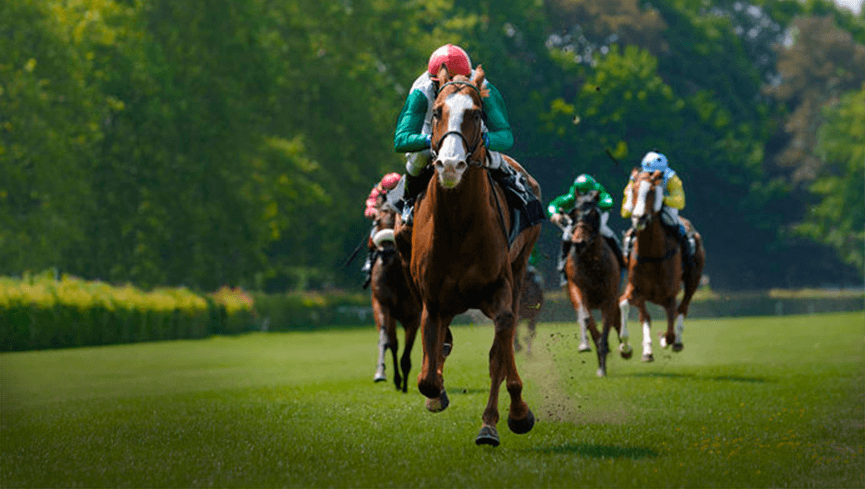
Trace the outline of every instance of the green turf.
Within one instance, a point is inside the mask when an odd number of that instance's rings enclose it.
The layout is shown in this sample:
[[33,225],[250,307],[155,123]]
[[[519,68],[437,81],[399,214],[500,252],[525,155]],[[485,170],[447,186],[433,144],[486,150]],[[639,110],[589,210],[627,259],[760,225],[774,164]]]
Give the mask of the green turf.
[[[655,364],[611,357],[608,378],[597,379],[595,354],[578,354],[573,324],[541,324],[533,357],[518,356],[526,397],[539,422],[527,435],[515,435],[506,428],[507,394],[502,389],[501,447],[477,447],[474,442],[489,387],[486,360],[493,332],[489,326],[455,327],[455,347],[444,372],[452,406],[440,414],[427,413],[415,385],[421,346],[416,344],[409,394],[396,393],[392,384],[372,384],[377,336],[373,327],[363,330],[275,334],[0,355],[0,451],[0,484],[4,487],[618,487],[865,487],[865,312],[801,317],[696,320],[686,323],[684,352],[674,354],[655,346]],[[632,322],[637,349],[641,334]]]

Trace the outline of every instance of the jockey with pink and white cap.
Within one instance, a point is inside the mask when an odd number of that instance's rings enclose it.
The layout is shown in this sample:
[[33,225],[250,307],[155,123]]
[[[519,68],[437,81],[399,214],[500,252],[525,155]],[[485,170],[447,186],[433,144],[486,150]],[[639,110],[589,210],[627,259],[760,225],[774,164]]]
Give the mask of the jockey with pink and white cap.
[[[407,225],[411,223],[410,210],[414,199],[426,186],[429,178],[418,178],[430,162],[431,132],[432,109],[439,89],[438,73],[443,64],[448,70],[449,74],[471,76],[473,71],[469,56],[461,47],[447,44],[435,50],[430,56],[426,70],[413,83],[397,121],[394,138],[394,151],[405,153],[406,159],[405,206],[403,220]],[[487,166],[493,169],[499,169],[502,160],[499,151],[510,149],[514,141],[503,99],[499,91],[485,79],[484,86],[489,92],[489,96],[483,100],[484,124],[483,141],[490,156]],[[510,165],[504,165],[503,171],[510,173]]]
[[[388,173],[372,188],[365,203],[366,207],[364,213],[365,217],[374,221],[370,233],[370,238],[372,238],[376,232],[376,225],[375,221],[377,217],[379,209],[386,198],[387,192],[395,188],[401,179],[401,175],[397,173]],[[374,260],[375,250],[371,249],[363,266],[361,271],[366,275],[363,287],[366,288],[369,284],[371,280],[372,264]]]

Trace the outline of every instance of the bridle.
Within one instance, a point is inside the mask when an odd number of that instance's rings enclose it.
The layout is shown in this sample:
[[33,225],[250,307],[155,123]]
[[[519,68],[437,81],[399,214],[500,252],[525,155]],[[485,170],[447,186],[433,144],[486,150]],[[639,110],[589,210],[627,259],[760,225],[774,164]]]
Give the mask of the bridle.
[[[589,238],[586,245],[591,245],[600,233],[600,224],[593,226],[589,219],[592,210],[584,211],[579,207],[575,207],[570,213],[573,214],[572,221],[572,234],[577,225],[584,224],[590,229]],[[597,208],[597,205],[593,205],[592,208]]]
[[[456,130],[446,132],[437,140],[435,145],[431,145],[430,153],[433,160],[437,159],[437,154],[436,147],[440,148],[442,143],[446,137],[453,135],[457,136],[462,140],[467,151],[466,162],[469,166],[483,166],[483,161],[472,161],[470,157],[474,154],[481,142],[480,139],[472,146],[461,131]],[[463,87],[469,87],[476,91],[483,104],[480,90],[473,83],[462,81],[451,81],[441,85],[438,91],[439,94],[447,85],[461,85],[457,92],[461,91]],[[482,117],[486,117],[485,113],[481,110]]]
[[[659,263],[667,260],[674,256],[678,250],[678,246],[675,246],[666,252],[663,256],[657,257],[645,257],[635,253],[635,256],[637,263]],[[654,212],[644,214],[643,218],[645,218],[647,226],[654,218]],[[634,229],[634,233],[637,233],[636,229]],[[656,188],[654,184],[652,188]],[[636,234],[634,237],[636,241]]]

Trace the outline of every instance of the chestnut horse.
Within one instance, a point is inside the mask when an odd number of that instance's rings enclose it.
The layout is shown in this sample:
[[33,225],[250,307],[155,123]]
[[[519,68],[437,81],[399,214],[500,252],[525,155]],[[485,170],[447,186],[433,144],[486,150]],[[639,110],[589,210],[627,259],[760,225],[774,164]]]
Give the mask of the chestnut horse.
[[[621,270],[614,251],[600,233],[601,210],[598,206],[600,193],[594,190],[579,196],[574,208],[569,214],[573,224],[571,238],[572,245],[566,263],[567,288],[570,300],[576,312],[582,339],[587,329],[591,333],[597,352],[599,366],[597,372],[597,376],[606,376],[606,357],[609,352],[608,335],[611,327],[615,328],[619,336],[620,355],[626,359],[631,357],[632,349],[621,332],[618,300]],[[600,309],[603,319],[602,332],[598,331],[593,317],[591,313],[592,309]]]
[[[422,303],[421,325],[422,329],[423,361],[418,380],[419,391],[427,397],[426,408],[432,412],[444,411],[449,402],[444,386],[443,366],[450,349],[450,324],[454,317],[472,308],[480,310],[494,322],[494,339],[489,354],[490,391],[476,443],[498,446],[499,438],[496,426],[499,419],[498,401],[501,384],[505,380],[510,399],[508,426],[515,433],[522,434],[532,429],[535,418],[522,396],[522,382],[518,374],[514,356],[513,341],[525,269],[532,249],[540,233],[540,223],[529,227],[519,234],[509,248],[508,237],[512,221],[503,188],[494,182],[486,165],[489,158],[482,140],[483,121],[484,71],[479,65],[472,80],[460,75],[451,80],[444,66],[437,76],[442,84],[432,109],[432,157],[435,174],[416,201],[414,223],[409,250],[402,241],[397,243],[401,254],[409,257],[411,277]],[[503,155],[504,162],[525,175],[534,194],[540,198],[540,187],[515,160]]]
[[[420,323],[421,306],[419,300],[413,293],[413,289],[409,287],[406,268],[395,247],[393,230],[396,218],[396,209],[384,202],[378,209],[374,223],[374,231],[370,240],[370,245],[375,247],[375,259],[372,266],[371,293],[372,308],[379,335],[379,352],[377,368],[374,378],[376,382],[385,381],[385,353],[388,348],[392,351],[394,370],[394,382],[397,389],[407,393],[408,374],[411,368],[411,352]],[[405,331],[405,343],[402,356],[397,364],[398,346],[396,327],[397,320],[401,323]]]
[[[628,266],[628,283],[620,301],[622,328],[622,335],[627,338],[627,325],[629,306],[633,304],[638,308],[643,330],[643,362],[654,361],[650,331],[650,317],[645,307],[645,302],[649,301],[659,305],[665,309],[668,323],[666,333],[661,335],[660,344],[664,348],[670,345],[675,353],[683,349],[682,335],[690,301],[698,286],[705,262],[705,255],[700,234],[694,229],[689,221],[680,216],[680,220],[694,239],[695,256],[692,265],[683,271],[681,249],[678,239],[664,229],[660,213],[662,208],[664,193],[662,171],[644,172],[634,169],[631,178],[633,182],[624,205],[631,208],[631,219],[636,236],[632,251],[626,259]],[[684,295],[677,308],[677,296],[684,282]]]
[[544,301],[543,280],[540,274],[533,266],[529,265],[525,273],[522,291],[520,298],[519,313],[517,321],[517,329],[514,335],[514,351],[520,351],[522,346],[519,340],[519,330],[518,326],[521,321],[526,320],[528,333],[525,338],[526,348],[526,354],[530,356],[533,340],[536,335],[536,325]]

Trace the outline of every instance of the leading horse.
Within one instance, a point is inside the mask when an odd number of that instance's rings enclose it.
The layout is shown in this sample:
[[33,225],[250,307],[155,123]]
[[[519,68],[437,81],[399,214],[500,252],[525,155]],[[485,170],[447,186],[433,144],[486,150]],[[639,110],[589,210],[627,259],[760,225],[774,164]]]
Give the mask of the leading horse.
[[[386,203],[382,203],[377,210],[374,222],[374,230],[370,239],[370,246],[375,249],[371,277],[371,300],[374,317],[379,333],[377,370],[373,379],[377,382],[386,380],[385,369],[385,354],[387,349],[391,349],[394,368],[394,382],[397,389],[407,393],[408,374],[411,368],[411,353],[420,323],[421,306],[413,288],[409,286],[406,267],[396,249],[393,230],[396,219],[396,209]],[[397,362],[398,346],[396,321],[401,323],[405,332],[405,343],[399,363]]]
[[[666,333],[661,335],[660,343],[663,348],[671,345],[674,352],[683,350],[684,319],[687,315],[690,302],[699,284],[705,261],[705,253],[700,235],[686,218],[679,216],[689,235],[693,236],[695,253],[693,263],[683,269],[681,250],[678,240],[663,228],[660,215],[664,199],[663,175],[660,171],[644,172],[634,169],[631,176],[633,183],[624,205],[631,210],[631,218],[636,237],[632,251],[626,259],[629,269],[627,286],[619,301],[621,310],[622,336],[627,337],[627,325],[629,306],[633,304],[638,308],[643,330],[643,362],[654,361],[650,328],[651,320],[644,302],[649,301],[659,305],[665,309],[668,323]],[[683,297],[677,308],[677,296],[684,283]]]
[[[488,153],[482,141],[484,82],[485,74],[479,65],[472,79],[462,76],[451,78],[443,66],[437,76],[442,84],[433,107],[431,150],[435,175],[417,200],[410,250],[399,249],[410,256],[410,274],[422,303],[421,317],[423,360],[418,382],[419,391],[427,398],[427,409],[433,412],[444,410],[449,402],[444,386],[443,367],[450,348],[450,324],[454,317],[472,308],[479,309],[494,322],[494,339],[489,354],[490,391],[476,443],[497,446],[500,442],[496,426],[499,419],[498,401],[501,384],[505,381],[510,398],[508,425],[512,432],[522,434],[532,430],[535,418],[522,396],[522,384],[514,358],[513,342],[524,275],[530,253],[540,233],[540,223],[521,231],[509,247],[510,216],[504,190],[494,182],[487,167]],[[503,155],[505,162],[524,175],[534,194],[540,198],[540,187],[515,160]]]

